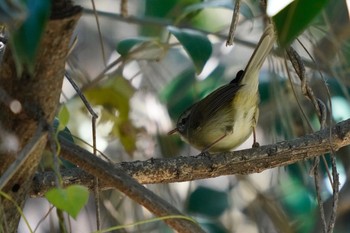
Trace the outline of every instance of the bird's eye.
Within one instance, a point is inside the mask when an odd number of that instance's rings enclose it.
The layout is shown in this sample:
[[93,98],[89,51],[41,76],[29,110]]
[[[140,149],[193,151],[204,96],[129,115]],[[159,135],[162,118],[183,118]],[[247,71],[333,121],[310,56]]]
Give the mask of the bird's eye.
[[177,124],[177,128],[179,131],[180,132],[184,132],[186,128],[187,123],[190,117],[191,112],[191,108],[189,109],[188,109],[184,112],[182,114],[179,118]]
[[184,118],[183,118],[177,123],[179,124],[180,128],[184,128],[188,120],[188,117]]

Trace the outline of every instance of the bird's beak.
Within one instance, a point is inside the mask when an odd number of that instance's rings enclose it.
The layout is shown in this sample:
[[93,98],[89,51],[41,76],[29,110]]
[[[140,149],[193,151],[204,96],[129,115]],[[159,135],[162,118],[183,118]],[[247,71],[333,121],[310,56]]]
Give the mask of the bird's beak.
[[178,130],[179,129],[175,128],[173,129],[166,134],[171,135],[172,135],[178,132]]

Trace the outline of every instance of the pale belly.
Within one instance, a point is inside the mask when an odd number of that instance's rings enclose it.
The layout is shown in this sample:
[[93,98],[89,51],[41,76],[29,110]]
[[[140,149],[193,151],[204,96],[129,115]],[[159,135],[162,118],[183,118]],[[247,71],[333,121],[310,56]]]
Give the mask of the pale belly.
[[[199,143],[190,142],[193,146],[202,151],[207,150],[211,152],[219,152],[228,151],[235,148],[244,142],[251,134],[256,124],[258,116],[258,109],[259,95],[247,95],[246,91],[252,91],[242,88],[240,95],[236,96],[235,101],[232,105],[232,107],[227,109],[226,112],[213,118],[210,123],[201,127],[196,130],[196,137],[201,136],[203,140]],[[240,106],[240,109],[235,109],[234,106]],[[224,115],[228,117],[223,117]]]
[[[253,108],[244,113],[242,111],[235,116],[236,121],[232,125],[232,129],[229,124],[223,127],[219,127],[215,130],[210,133],[211,136],[208,138],[206,147],[210,147],[208,150],[212,152],[217,152],[228,151],[235,148],[244,142],[251,135],[253,128],[255,124],[256,113],[257,109]],[[223,138],[218,141],[212,145],[211,144],[220,138]],[[203,144],[201,150],[205,149]]]

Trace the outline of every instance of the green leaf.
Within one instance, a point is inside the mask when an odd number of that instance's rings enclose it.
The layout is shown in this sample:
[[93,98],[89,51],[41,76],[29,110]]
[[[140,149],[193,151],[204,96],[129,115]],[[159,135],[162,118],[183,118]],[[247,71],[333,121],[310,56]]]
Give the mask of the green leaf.
[[116,49],[118,53],[122,56],[126,56],[131,50],[133,48],[138,45],[142,44],[142,43],[151,41],[151,39],[146,37],[139,37],[135,38],[131,38],[123,40],[119,42]]
[[[227,29],[229,23],[226,19],[228,15],[232,15],[234,7],[234,1],[230,0],[217,0],[213,1],[202,1],[198,3],[192,4],[188,6],[182,11],[180,16],[177,18],[176,22],[180,22],[184,21],[185,25],[189,23],[195,28],[215,33]],[[239,12],[247,19],[252,19],[254,16],[250,6],[245,2],[241,2]]]
[[67,105],[62,105],[58,114],[58,121],[59,123],[57,127],[57,132],[64,130],[67,125],[69,121],[70,115],[68,110],[66,106]]
[[126,120],[120,122],[113,127],[113,131],[115,132],[115,129],[126,152],[130,155],[136,150],[136,142],[137,130],[132,124],[130,120]]
[[124,40],[118,43],[116,50],[120,55],[125,57],[128,56],[128,58],[132,59],[141,60],[159,60],[165,55],[168,45],[167,47],[163,44],[162,44],[157,40],[150,38],[142,37],[138,37],[136,38],[132,38]]
[[122,77],[118,77],[113,79],[112,79],[103,86],[92,89],[86,91],[85,94],[91,104],[95,105],[99,105],[103,107],[101,113],[100,122],[112,122],[113,126],[110,134],[116,138],[118,138],[123,145],[125,150],[131,155],[136,148],[136,134],[137,128],[133,126],[129,118],[130,105],[129,100],[133,95],[135,90],[128,81]]
[[283,47],[287,47],[299,34],[303,32],[310,23],[321,11],[328,2],[328,0],[295,0],[273,17],[277,32],[279,44]]
[[[144,15],[155,20],[156,21],[167,24],[172,25],[175,20],[181,15],[184,9],[188,6],[195,3],[201,2],[203,0],[165,0],[167,1],[161,0],[148,0],[144,1],[145,7],[144,6],[145,11]],[[161,37],[164,33],[164,28],[154,24],[144,24],[140,29],[142,35]]]
[[65,127],[61,130],[59,132],[58,128],[60,124],[59,120],[58,118],[54,118],[53,125],[53,126],[55,130],[55,132],[58,132],[58,136],[61,137],[62,137],[67,140],[73,143],[74,143],[74,140],[72,134],[68,128],[66,127]]
[[129,109],[130,111],[129,101],[133,95],[135,91],[131,85],[128,80],[127,80],[122,77],[118,77],[112,79],[104,85],[86,91],[85,94],[90,103],[94,105],[99,105],[104,107],[110,110],[118,110],[118,115],[124,119],[128,119]]
[[34,71],[35,61],[41,38],[45,29],[46,24],[50,14],[51,6],[51,1],[43,0],[26,0],[26,4],[28,9],[28,16],[21,26],[11,34],[12,41],[11,42],[15,57],[17,71],[19,76],[22,74],[24,68],[28,69],[28,72],[32,74]]
[[187,29],[179,29],[175,27],[169,26],[168,29],[177,39],[182,45],[188,54],[191,58],[195,66],[197,74],[201,73],[204,66],[210,57],[212,52],[212,48],[211,43],[207,37],[207,36],[203,34],[193,30]]
[[48,191],[45,195],[45,196],[49,202],[59,209],[65,211],[75,219],[82,208],[84,207],[88,200],[89,194],[89,192],[87,188],[83,186],[77,185],[73,185],[63,189],[61,188],[54,188]]
[[206,216],[211,217],[219,217],[229,206],[228,196],[227,193],[209,188],[205,187],[199,187],[190,195],[187,208],[189,212],[196,213]]

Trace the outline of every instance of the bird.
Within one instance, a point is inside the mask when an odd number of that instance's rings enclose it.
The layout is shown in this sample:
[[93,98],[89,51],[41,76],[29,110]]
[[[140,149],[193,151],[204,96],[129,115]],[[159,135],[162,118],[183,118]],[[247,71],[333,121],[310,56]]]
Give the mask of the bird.
[[186,109],[179,117],[176,124],[176,128],[167,133],[170,135],[178,133],[183,140],[202,152],[217,153],[232,150],[241,144],[253,133],[253,148],[259,145],[256,141],[256,135],[255,130],[259,114],[258,106],[260,99],[258,90],[259,80],[259,72],[266,58],[272,49],[276,39],[275,31],[273,25],[269,24],[264,31],[257,45],[244,70],[237,72],[236,76],[231,82],[216,89],[207,96]]

